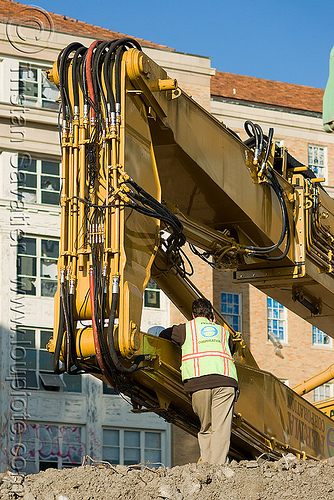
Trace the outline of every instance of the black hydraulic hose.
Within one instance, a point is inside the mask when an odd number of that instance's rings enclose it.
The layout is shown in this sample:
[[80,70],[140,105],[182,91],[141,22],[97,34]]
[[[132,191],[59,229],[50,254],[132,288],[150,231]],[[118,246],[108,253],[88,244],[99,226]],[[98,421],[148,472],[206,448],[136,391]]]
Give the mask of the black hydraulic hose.
[[[249,246],[245,247],[249,250],[254,251],[258,253],[266,253],[271,252],[277,249],[282,242],[285,236],[287,225],[287,213],[285,204],[284,199],[281,192],[273,182],[269,182],[276,194],[280,203],[283,220],[282,229],[280,237],[277,243],[268,247],[257,247]],[[269,172],[268,173],[270,176]]]
[[104,59],[104,74],[103,72],[105,86],[107,91],[107,95],[108,111],[111,113],[115,113],[115,100],[112,83],[112,78],[114,62],[115,55],[114,51],[114,47],[116,47],[115,42],[112,42],[106,55]]
[[79,106],[79,67],[78,60],[79,56],[81,56],[87,51],[86,47],[82,46],[77,49],[74,55],[72,63],[72,70],[73,92],[73,96],[74,106],[80,107]]
[[259,144],[258,149],[258,155],[260,155],[262,151],[263,147],[263,139],[264,137],[262,128],[258,124],[254,124],[256,130],[258,135],[258,140]]
[[105,47],[109,42],[98,41],[95,47],[92,55],[91,68],[93,86],[94,98],[96,109],[98,111],[100,107],[100,96],[98,80],[98,75],[100,59],[101,56]]
[[[61,292],[61,308],[63,312],[64,324],[66,327],[66,337],[64,357],[65,363],[65,369],[61,373],[64,371],[71,375],[77,374],[82,367],[76,358],[75,340],[74,327],[74,322],[72,321],[73,315],[73,294],[66,294],[65,287],[64,283],[61,283],[60,294]],[[71,371],[71,365],[74,365],[78,368],[73,371]],[[63,335],[62,335],[59,348],[59,354],[60,351]],[[57,344],[60,337],[58,336],[57,340]]]
[[138,193],[139,194],[145,199],[149,200],[154,207],[157,207],[173,220],[176,227],[179,227],[181,233],[183,230],[183,226],[181,222],[176,215],[172,213],[169,209],[159,202],[151,195],[147,192],[131,178],[128,182],[131,185],[135,188]]
[[74,294],[70,292],[69,297],[69,311],[70,333],[70,352],[71,360],[74,365],[78,367],[77,365],[76,346],[75,332],[74,317],[73,311],[74,307]]
[[265,157],[261,166],[261,168],[259,174],[262,175],[266,167],[269,156],[271,149],[274,131],[275,130],[271,127],[270,126],[267,141],[267,143]]
[[60,57],[59,72],[59,85],[60,91],[63,110],[63,120],[66,121],[67,119],[67,109],[69,113],[69,117],[71,120],[70,109],[70,101],[67,92],[67,70],[66,72],[67,59],[71,52],[75,51],[84,45],[77,42],[73,42],[66,47],[62,52]]
[[[156,211],[143,207],[139,205],[134,202],[134,203],[130,205],[130,207],[139,212],[150,217],[152,217],[160,220],[166,223],[166,225],[170,225],[174,229],[175,228],[174,223],[174,221],[162,214]],[[186,241],[184,235],[180,232],[179,227],[176,227],[176,235],[180,237],[180,239],[182,243],[181,247],[185,242]]]
[[105,109],[107,109],[107,98],[101,81],[100,76],[102,69],[104,58],[106,56],[105,51],[110,42],[107,41],[100,44],[96,50],[93,61],[93,73],[94,71],[93,81],[96,80],[96,85],[103,102]]
[[65,291],[65,286],[62,282],[61,287],[61,299],[64,316],[66,329],[65,337],[66,341],[65,342],[64,357],[65,371],[69,373],[70,371],[70,325],[66,301],[67,301],[67,297]]
[[274,132],[274,128],[272,127],[269,128],[269,129],[267,145],[265,157],[264,162],[266,164],[268,160],[271,149],[273,137]]
[[138,368],[139,363],[145,359],[145,355],[137,356],[130,368],[125,367],[118,358],[115,347],[114,342],[114,327],[116,312],[118,304],[119,296],[119,285],[118,278],[113,278],[112,299],[109,317],[108,330],[108,339],[109,351],[114,365],[117,370],[118,371],[123,374],[131,374],[140,368]]
[[178,220],[176,221],[174,217],[172,217],[173,214],[165,207],[155,200],[155,203],[154,201],[144,197],[139,194],[133,192],[128,194],[129,196],[140,202],[144,205],[147,205],[152,211],[153,209],[155,214],[159,214],[164,220],[168,220],[170,224],[174,227],[177,232],[181,233],[183,229],[182,223]]
[[[277,243],[269,247],[259,247],[247,246],[246,248],[252,252],[252,256],[266,260],[276,261],[281,260],[286,256],[289,250],[291,239],[290,229],[288,215],[283,193],[282,189],[275,175],[270,167],[267,172],[269,183],[274,190],[277,196],[280,203],[283,218],[282,229],[280,237]],[[275,257],[264,255],[263,254],[271,253],[278,248],[285,238],[285,234],[287,238],[286,247],[283,253],[279,256]]]
[[133,39],[128,37],[124,37],[124,38],[113,40],[109,46],[109,49],[104,59],[104,70],[103,74],[105,86],[107,91],[107,95],[108,111],[111,115],[116,112],[115,96],[113,91],[112,80],[113,70],[115,61],[116,51],[118,47],[122,45],[126,45],[133,46],[139,50],[141,50],[141,46],[137,41]]
[[107,292],[107,276],[106,269],[104,269],[103,272],[102,291],[101,310],[101,325],[102,329],[104,329],[105,313],[106,304]]
[[248,120],[246,120],[244,124],[244,126],[245,130],[249,137],[254,137],[255,141],[255,150],[254,159],[258,160],[257,159],[259,146],[259,142],[258,133],[257,129],[252,121]]
[[61,369],[59,365],[60,354],[64,335],[65,325],[64,315],[62,305],[62,300],[60,296],[59,301],[59,318],[57,338],[56,343],[55,350],[53,358],[53,369],[54,373],[59,374],[63,373],[65,369]]
[[86,62],[87,50],[88,50],[85,46],[85,51],[80,60],[80,64],[78,69],[79,73],[79,83],[83,94],[84,104],[88,105],[89,101],[86,78]]
[[121,63],[123,54],[126,50],[123,44],[116,49],[115,62],[115,91],[116,113],[116,119],[117,121],[117,116],[120,116],[121,94]]

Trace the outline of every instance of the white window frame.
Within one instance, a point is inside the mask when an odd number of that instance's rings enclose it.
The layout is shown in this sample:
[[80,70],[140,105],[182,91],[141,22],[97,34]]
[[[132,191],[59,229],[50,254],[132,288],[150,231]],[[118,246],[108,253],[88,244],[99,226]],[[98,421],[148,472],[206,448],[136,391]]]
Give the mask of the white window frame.
[[[51,337],[53,332],[51,328],[38,328],[30,326],[21,326],[17,329],[16,348],[17,355],[16,368],[17,386],[23,389],[36,390],[49,390],[56,391],[60,393],[69,393],[82,394],[82,375],[56,374],[53,371],[53,363],[51,355],[46,348],[46,344],[42,343],[41,337],[42,332],[48,334],[47,341]],[[41,365],[41,355],[45,354],[49,357],[49,362],[47,367]],[[35,352],[35,361],[32,369],[29,365],[30,355],[31,350]],[[44,374],[52,378],[55,382],[49,381],[45,387],[42,379]],[[32,372],[35,376],[33,383],[28,381],[27,372]],[[32,346],[29,340],[28,334],[34,332],[34,343]],[[67,382],[76,382],[77,390],[73,390],[70,385],[68,386]],[[24,338],[27,333],[27,339]]]
[[[152,466],[158,466],[165,462],[166,458],[166,431],[162,430],[153,429],[121,428],[103,427],[103,460],[109,461],[105,457],[104,453],[105,449],[112,448],[119,448],[119,465],[124,465],[124,449],[126,448],[124,445],[124,433],[127,431],[136,432],[140,432],[140,459],[139,464],[143,464],[148,463]],[[145,461],[145,433],[156,433],[160,435],[160,440],[161,448],[149,448],[155,450],[159,450],[160,454],[161,462],[152,463]],[[119,431],[119,445],[118,447],[105,444],[104,435],[104,431],[108,430]],[[132,448],[139,449],[134,447]]]
[[[268,342],[270,333],[280,341],[281,343],[286,344],[288,343],[288,339],[287,316],[287,309],[283,306],[277,301],[267,296],[267,324]],[[276,334],[276,330],[278,332],[280,324],[279,326],[278,324],[276,329],[274,324],[275,320],[279,322],[283,328],[283,338]],[[277,309],[279,314],[275,318],[274,310]],[[281,315],[279,311],[283,312]]]
[[[19,199],[26,203],[40,204],[44,206],[56,207],[60,207],[61,178],[61,163],[53,158],[38,158],[26,153],[22,154],[18,153],[17,158],[18,183],[17,190]],[[59,180],[59,190],[51,190],[51,193],[57,193],[58,203],[47,203],[42,201],[42,193],[48,190],[42,187],[43,177],[47,177],[54,178]],[[49,174],[42,172],[42,162],[47,162],[54,163],[59,165],[59,175]],[[20,158],[36,162],[36,172],[25,171],[24,169],[20,169]],[[20,187],[20,182],[24,179],[24,175],[31,175],[36,176],[36,188],[32,187]],[[30,191],[35,193],[35,200],[29,200],[29,195],[24,194]]]
[[[325,178],[325,184],[327,184],[328,176],[328,169],[327,150],[327,146],[316,145],[314,144],[309,144],[308,147],[308,167],[314,172],[317,177],[321,178]],[[314,162],[310,161],[310,155],[313,156],[314,149],[318,149],[317,150],[321,149],[323,150],[324,158],[324,165],[316,165]],[[314,171],[314,167],[315,168],[321,169],[321,171],[317,173]]]
[[[227,291],[222,291],[220,295],[221,299],[221,303],[220,310],[222,314],[228,323],[237,331],[242,333],[242,319],[243,321],[242,312],[242,293],[238,293]],[[239,314],[234,314],[232,311],[231,313],[227,312],[223,312],[223,294],[230,295],[238,297],[238,300]],[[232,322],[231,324],[228,318],[232,317],[232,319],[236,317],[238,318],[238,328],[236,329]],[[233,303],[229,306],[233,308]],[[231,304],[228,301],[227,304]]]
[[316,402],[328,399],[333,397],[333,383],[325,383],[318,387],[313,390],[313,396],[314,402]]
[[[312,346],[318,348],[330,349],[333,348],[333,339],[328,335],[324,332],[321,331],[321,330],[314,326],[312,326]],[[320,340],[315,342],[315,336],[318,340]]]
[[[32,107],[37,108],[46,109],[44,110],[59,112],[59,105],[60,104],[56,105],[56,100],[52,99],[48,99],[42,96],[43,76],[46,80],[46,71],[50,69],[49,67],[41,65],[36,65],[26,61],[19,61],[18,74],[18,102],[28,108]],[[37,84],[37,97],[32,97],[26,96],[27,102],[24,98],[24,93],[21,93],[21,82],[29,82],[29,79],[21,79],[20,74],[21,68],[25,68],[29,71],[37,71],[37,80],[32,82]],[[55,103],[55,107],[51,107],[43,106],[43,100],[51,103]],[[55,83],[47,81],[51,87],[55,87]],[[57,99],[59,99],[60,95],[59,93]]]
[[[21,289],[21,293],[34,297],[53,300],[53,296],[42,295],[42,280],[52,282],[57,284],[57,276],[53,278],[49,278],[46,276],[42,276],[41,267],[42,259],[52,261],[57,264],[58,257],[48,257],[42,255],[42,240],[58,242],[60,244],[59,238],[56,238],[31,235],[27,234],[23,238],[18,240],[17,247],[17,254],[18,258],[21,257],[36,258],[36,276],[30,276],[23,274],[19,274],[19,270],[17,267],[17,279],[20,284],[20,278],[26,278],[34,280],[35,290],[35,294],[31,293],[27,293],[23,286]],[[36,255],[22,253],[23,249],[22,250],[23,240],[25,239],[35,239],[36,243]]]
[[[83,426],[77,425],[61,425],[52,423],[45,423],[27,422],[26,427],[34,436],[34,448],[26,445],[29,441],[25,440],[24,431],[22,435],[16,435],[16,441],[18,457],[22,457],[22,461],[16,459],[15,463],[21,468],[16,472],[23,473],[30,472],[37,473],[41,470],[45,470],[47,467],[40,468],[41,464],[53,464],[57,461],[57,469],[72,467],[81,465],[86,452],[85,440],[85,430]],[[80,428],[80,443],[75,439],[68,442],[68,449],[73,451],[73,447],[77,444],[81,454],[80,461],[74,462],[65,459],[68,457],[63,452],[64,434],[64,430],[71,429],[75,431]],[[47,432],[50,427],[57,429],[57,436],[56,441],[51,440],[47,442],[47,450],[50,449],[50,444],[55,445],[56,449],[51,446],[53,458],[48,460],[40,454],[44,443],[42,437],[41,432],[44,428]],[[35,470],[28,470],[27,467],[30,464],[34,465]],[[29,459],[29,451],[34,453],[34,459]],[[27,438],[31,441],[31,435]]]

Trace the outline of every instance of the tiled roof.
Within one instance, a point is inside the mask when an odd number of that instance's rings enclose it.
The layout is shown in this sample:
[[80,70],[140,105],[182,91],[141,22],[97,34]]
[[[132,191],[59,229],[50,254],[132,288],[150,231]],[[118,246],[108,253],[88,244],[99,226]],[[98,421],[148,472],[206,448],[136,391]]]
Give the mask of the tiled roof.
[[322,102],[324,90],[317,88],[262,79],[217,71],[215,75],[211,78],[211,93],[212,97],[218,97],[236,100],[246,101],[250,103],[256,103],[274,106],[314,112],[322,112]]
[[[91,37],[95,39],[114,39],[123,37],[125,35],[118,32],[103,28],[67,17],[63,15],[51,13],[46,13],[52,19],[53,25],[55,31],[74,34]],[[15,24],[20,25],[35,26],[33,17],[31,14],[32,7],[24,4],[9,0],[0,0],[0,22]],[[148,47],[162,48],[163,49],[173,51],[174,49],[135,37],[134,38],[142,45]],[[114,24],[118,24],[116,20]],[[27,9],[31,10],[29,13]]]

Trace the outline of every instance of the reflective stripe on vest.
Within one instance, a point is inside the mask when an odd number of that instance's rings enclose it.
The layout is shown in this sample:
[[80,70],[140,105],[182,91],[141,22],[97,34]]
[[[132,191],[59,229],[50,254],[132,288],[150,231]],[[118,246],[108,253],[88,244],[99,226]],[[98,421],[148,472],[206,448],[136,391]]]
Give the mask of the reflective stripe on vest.
[[228,333],[224,327],[214,324],[204,317],[200,317],[186,323],[186,336],[185,341],[182,347],[182,358],[181,371],[183,380],[210,374],[216,374],[228,376],[237,380],[237,375],[235,365],[229,349],[228,338]]

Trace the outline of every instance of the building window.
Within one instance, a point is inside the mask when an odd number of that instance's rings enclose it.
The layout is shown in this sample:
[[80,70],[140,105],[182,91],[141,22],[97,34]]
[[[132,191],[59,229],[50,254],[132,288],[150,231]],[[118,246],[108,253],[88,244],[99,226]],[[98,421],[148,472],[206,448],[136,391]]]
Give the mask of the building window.
[[112,387],[108,385],[104,382],[103,383],[103,394],[106,395],[119,395],[119,393]]
[[287,342],[287,328],[286,311],[285,307],[273,299],[269,297],[267,299],[267,319],[268,337],[273,336],[279,339],[280,341]]
[[234,330],[241,332],[242,330],[242,295],[240,294],[227,293],[223,292],[221,295],[221,311],[224,317],[228,323],[232,326]]
[[146,287],[144,297],[144,306],[147,307],[152,308],[156,308],[156,309],[160,308],[160,289],[156,283],[150,278]]
[[38,107],[57,110],[59,109],[59,103],[54,101],[59,98],[59,90],[55,84],[47,79],[45,70],[41,68],[32,67],[30,63],[19,63],[19,102],[23,105],[30,107]]
[[332,346],[332,339],[327,334],[323,332],[319,329],[313,325],[312,330],[312,341],[313,345],[318,346],[328,347],[331,348]]
[[18,169],[19,173],[18,178],[18,188],[19,198],[28,203],[32,203],[47,204],[59,206],[60,202],[60,166],[59,162],[33,159],[30,155],[26,154],[18,156]]
[[20,292],[28,295],[46,297],[53,297],[57,288],[57,261],[59,253],[59,241],[51,239],[28,237],[21,237],[18,239],[17,254],[17,274]]
[[327,383],[324,384],[314,389],[314,402],[320,401],[326,399],[333,397],[333,384]]
[[158,467],[162,461],[162,447],[163,433],[156,431],[130,430],[122,429],[103,429],[103,459],[113,464],[127,465],[148,463]]
[[308,165],[310,169],[314,172],[316,176],[320,178],[322,177],[327,179],[327,147],[323,147],[319,146],[309,145],[308,148]]
[[66,373],[60,375],[53,372],[53,362],[50,352],[45,348],[52,335],[52,329],[38,329],[21,327],[17,330],[16,337],[16,386],[25,389],[42,389],[50,391],[65,392],[81,392],[82,386],[82,379],[81,375],[70,375]]
[[21,468],[16,472],[29,473],[36,473],[51,468],[55,468],[59,469],[71,467],[80,466],[85,452],[85,446],[83,442],[82,428],[78,426],[63,426],[33,423],[27,423],[22,434],[16,436],[17,440],[17,455],[23,460],[16,459],[15,463]]

